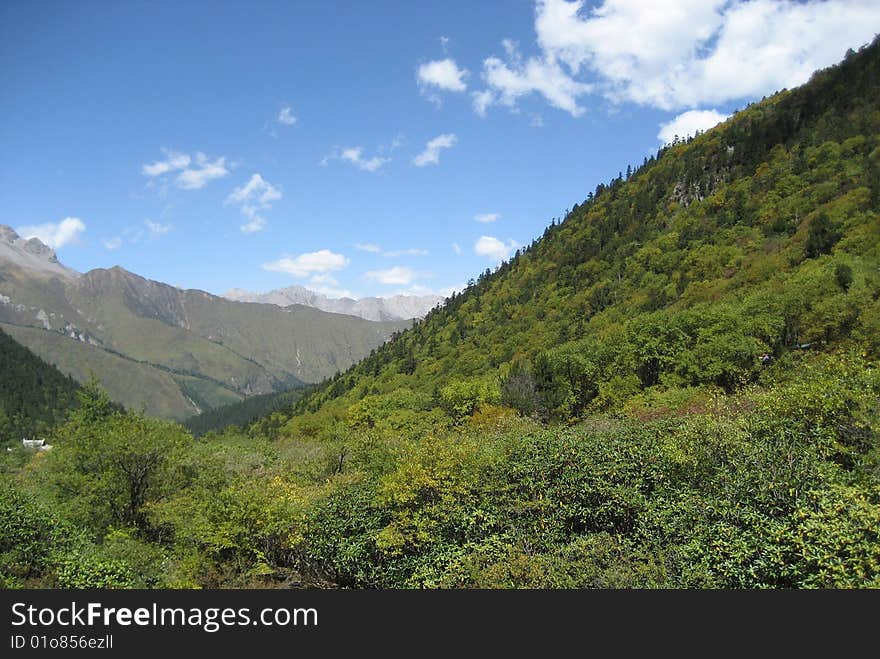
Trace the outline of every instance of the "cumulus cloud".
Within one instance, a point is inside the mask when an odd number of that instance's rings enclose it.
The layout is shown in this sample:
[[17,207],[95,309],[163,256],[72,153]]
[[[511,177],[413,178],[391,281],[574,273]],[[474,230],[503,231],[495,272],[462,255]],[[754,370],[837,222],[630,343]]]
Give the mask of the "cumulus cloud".
[[16,229],[17,233],[24,239],[37,238],[42,242],[53,249],[57,249],[69,244],[76,243],[87,227],[81,219],[74,217],[68,217],[58,222],[23,226]]
[[282,198],[281,189],[265,180],[259,173],[254,173],[245,185],[236,188],[227,196],[224,205],[239,204],[242,215],[246,218],[247,222],[239,227],[243,233],[253,233],[262,230],[267,222],[260,212],[271,208],[272,203]]
[[441,150],[450,148],[456,144],[458,137],[454,134],[442,134],[429,141],[426,145],[424,150],[413,159],[413,164],[418,167],[423,167],[430,164],[439,164],[439,158]]
[[501,218],[501,213],[486,213],[484,214],[478,214],[474,216],[474,220],[481,223],[491,223],[496,221]]
[[276,118],[276,121],[281,124],[289,126],[295,124],[297,121],[297,117],[293,113],[292,109],[289,105],[285,105],[281,107],[281,108]]
[[476,242],[474,246],[474,251],[477,255],[484,256],[494,261],[506,260],[519,245],[514,241],[510,240],[506,243],[492,236],[481,236]]
[[872,39],[880,22],[880,4],[871,0],[840,0],[795,2],[791,0],[752,0],[748,2],[723,0],[677,0],[660,4],[649,0],[607,0],[589,11],[584,0],[541,0],[537,3],[535,26],[538,44],[545,56],[563,62],[573,75],[586,71],[598,77],[604,96],[614,101],[629,101],[666,110],[671,110],[764,95],[782,88],[800,85],[815,70],[839,61],[848,47],[858,47]]
[[463,92],[468,88],[464,80],[468,75],[468,71],[459,67],[453,59],[448,58],[441,60],[431,61],[420,65],[417,72],[417,79],[419,84],[423,89],[433,87],[444,91]]
[[691,110],[678,115],[667,123],[661,124],[657,139],[663,144],[668,144],[673,142],[676,136],[683,139],[687,137],[695,135],[697,131],[705,131],[726,120],[728,115],[720,113],[715,110]]
[[395,266],[389,269],[381,270],[369,271],[365,273],[365,277],[387,285],[409,285],[417,276],[415,272],[409,268],[401,266]]
[[536,53],[524,60],[512,42],[504,41],[505,59],[494,56],[484,59],[482,77],[488,88],[473,94],[474,111],[482,117],[494,102],[514,107],[520,97],[537,92],[551,105],[577,116],[583,113],[582,97],[593,92],[614,103],[631,102],[672,112],[756,97],[805,83],[814,70],[837,63],[847,50],[872,41],[880,21],[880,4],[873,0],[666,0],[605,0],[594,6],[584,0],[537,0],[535,7]]
[[346,256],[331,251],[326,248],[315,252],[305,253],[295,257],[286,256],[278,260],[263,264],[263,269],[274,272],[282,272],[300,278],[337,271],[346,268],[350,261]]
[[174,172],[178,172],[174,180],[176,186],[182,189],[200,189],[212,180],[223,177],[229,174],[229,170],[226,165],[226,159],[222,156],[212,159],[202,152],[197,152],[193,158],[187,154],[164,149],[165,159],[142,165],[141,171],[143,175],[153,179],[165,176]]

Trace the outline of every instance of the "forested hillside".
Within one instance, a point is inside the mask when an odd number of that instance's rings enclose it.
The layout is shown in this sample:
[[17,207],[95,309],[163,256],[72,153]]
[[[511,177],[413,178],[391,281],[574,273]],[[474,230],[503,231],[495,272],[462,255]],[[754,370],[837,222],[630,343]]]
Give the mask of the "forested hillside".
[[19,442],[23,438],[36,439],[65,418],[67,411],[76,404],[78,384],[38,357],[0,330],[0,447]]
[[826,349],[842,339],[856,339],[874,356],[880,345],[877,262],[880,255],[880,156],[877,135],[880,124],[880,68],[876,45],[848,57],[838,68],[820,72],[803,88],[783,92],[750,107],[707,134],[664,149],[634,172],[600,185],[538,239],[494,272],[486,271],[461,294],[299,405],[299,410],[343,411],[355,400],[409,388],[442,405],[444,387],[449,386],[447,405],[485,377],[487,387],[501,375],[504,402],[557,419],[575,418],[583,412],[610,409],[641,391],[708,385],[730,392],[756,378],[763,366],[759,358],[765,351],[778,361],[801,349]]
[[[591,193],[527,248],[343,374],[305,391],[301,400],[241,428],[194,439],[180,426],[114,410],[100,390],[87,386],[81,405],[55,435],[56,448],[26,465],[0,493],[0,527],[15,529],[14,539],[0,539],[0,574],[7,585],[183,587],[627,587],[750,588],[880,587],[880,106],[880,42],[875,42],[797,89],[777,93],[695,139],[675,143]],[[21,551],[27,541],[40,547],[32,557]]]
[[302,396],[302,388],[270,394],[255,395],[239,402],[219,407],[188,418],[183,425],[197,437],[213,430],[221,430],[230,426],[246,427],[257,419],[271,414],[296,402]]

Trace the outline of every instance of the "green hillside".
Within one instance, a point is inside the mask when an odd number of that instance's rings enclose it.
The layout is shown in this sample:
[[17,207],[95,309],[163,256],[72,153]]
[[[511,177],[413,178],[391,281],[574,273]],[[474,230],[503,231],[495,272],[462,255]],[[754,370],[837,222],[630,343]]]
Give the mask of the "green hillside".
[[211,431],[219,431],[231,426],[246,427],[259,418],[269,415],[293,404],[302,396],[302,388],[298,388],[287,391],[253,396],[239,402],[216,407],[186,419],[183,425],[197,437]]
[[40,438],[53,426],[63,420],[68,410],[76,404],[78,384],[71,378],[66,376],[45,362],[0,330],[0,448],[17,443],[23,438]]
[[56,434],[54,451],[17,473],[11,490],[0,489],[0,522],[32,538],[60,523],[17,503],[20,489],[52,503],[52,514],[81,531],[90,545],[90,563],[64,564],[65,533],[43,546],[37,563],[0,542],[0,578],[8,584],[172,587],[537,588],[880,588],[880,145],[880,45],[879,40],[798,87],[749,106],[712,131],[669,147],[597,188],[507,263],[478,277],[466,290],[345,372],[307,389],[301,398],[241,428],[192,439],[180,426],[111,410],[99,391],[89,389],[81,407]]
[[777,362],[791,360],[801,349],[824,350],[852,341],[875,357],[880,333],[878,258],[880,254],[880,149],[880,75],[876,45],[848,58],[839,68],[817,73],[806,87],[780,93],[746,109],[709,133],[664,149],[632,173],[600,185],[538,239],[494,272],[486,271],[445,305],[306,400],[297,409],[343,416],[352,402],[409,388],[442,406],[444,386],[477,387],[483,380],[496,397],[558,421],[617,408],[631,397],[687,387],[713,386],[729,393],[759,378],[765,351]]
[[47,278],[10,263],[0,263],[0,324],[41,357],[82,381],[93,371],[115,400],[130,408],[144,408],[151,414],[179,420],[254,395],[283,391],[306,382],[318,381],[353,364],[407,323],[374,322],[298,306],[287,307],[234,302],[194,290],[183,290],[142,278],[121,268],[95,269],[79,277]]

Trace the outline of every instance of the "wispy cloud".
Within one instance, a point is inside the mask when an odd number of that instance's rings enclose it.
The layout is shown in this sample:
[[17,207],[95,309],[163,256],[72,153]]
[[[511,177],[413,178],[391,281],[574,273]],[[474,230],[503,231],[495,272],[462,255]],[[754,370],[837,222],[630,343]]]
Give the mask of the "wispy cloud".
[[474,220],[481,223],[492,223],[500,219],[501,215],[500,213],[485,213],[483,214],[478,214],[474,216]]
[[17,233],[24,239],[37,238],[46,245],[54,249],[78,242],[80,236],[86,229],[86,225],[81,219],[74,217],[68,217],[57,223],[45,223],[37,225],[27,225],[16,228]]
[[113,250],[117,249],[123,245],[123,240],[120,236],[115,236],[102,240],[103,246],[108,250]]
[[293,113],[292,108],[288,105],[281,106],[281,108],[275,120],[280,124],[290,126],[297,122],[297,117]]
[[173,229],[172,225],[168,224],[163,224],[151,221],[148,218],[145,223],[152,239],[168,233]]
[[460,255],[462,254],[462,250],[460,246],[457,242],[453,242],[451,246],[453,250],[456,255]]
[[391,258],[403,256],[426,256],[429,254],[428,250],[417,248],[411,248],[407,249],[385,251],[381,254],[385,257],[391,257]]
[[266,224],[265,218],[261,215],[259,211],[268,210],[274,202],[282,199],[282,192],[280,188],[268,182],[258,173],[254,173],[245,185],[235,188],[227,197],[223,205],[238,204],[242,214],[248,221],[239,228],[244,233],[253,233],[262,230]]
[[416,156],[412,161],[415,166],[422,167],[433,164],[434,165],[439,164],[440,152],[444,149],[448,149],[455,145],[457,141],[457,135],[451,134],[442,134],[430,140],[426,145],[423,151]]
[[368,158],[364,156],[364,149],[360,146],[350,147],[336,148],[329,154],[323,158],[320,164],[325,167],[331,160],[340,160],[353,165],[361,170],[373,173],[377,171],[390,161],[390,158],[383,157],[378,155]]
[[141,170],[143,175],[151,179],[160,179],[172,173],[177,172],[174,182],[178,188],[189,190],[200,189],[212,180],[224,177],[230,173],[226,165],[226,158],[222,156],[212,159],[202,152],[196,152],[194,158],[187,154],[166,149],[162,149],[165,154],[165,159],[142,165]]
[[366,252],[371,253],[378,253],[382,251],[380,245],[373,243],[355,243],[355,249]]

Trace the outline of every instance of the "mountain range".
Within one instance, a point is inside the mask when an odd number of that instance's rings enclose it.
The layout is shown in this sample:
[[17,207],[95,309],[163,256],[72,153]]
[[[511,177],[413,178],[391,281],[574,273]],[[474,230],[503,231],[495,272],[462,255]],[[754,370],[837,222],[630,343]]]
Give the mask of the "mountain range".
[[374,321],[393,321],[424,317],[429,311],[443,302],[444,298],[438,295],[396,295],[388,298],[370,297],[356,299],[345,297],[335,299],[296,285],[262,293],[256,293],[238,289],[230,289],[223,296],[234,301],[272,304],[282,307],[299,304],[330,312],[351,315]]
[[179,419],[256,394],[264,394],[318,381],[350,366],[409,323],[403,322],[375,322],[295,304],[281,308],[275,305],[238,302],[197,290],[185,290],[143,278],[120,267],[96,269],[80,274],[60,263],[54,251],[36,238],[22,239],[11,227],[0,225],[0,328],[48,362],[83,382],[94,372],[114,400],[128,407],[145,407],[148,414]]

